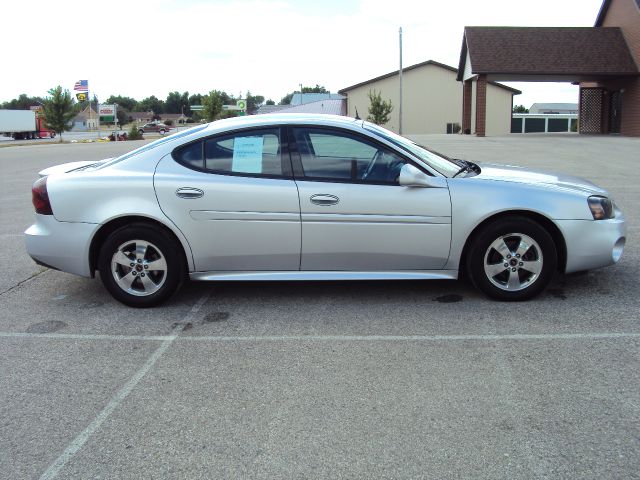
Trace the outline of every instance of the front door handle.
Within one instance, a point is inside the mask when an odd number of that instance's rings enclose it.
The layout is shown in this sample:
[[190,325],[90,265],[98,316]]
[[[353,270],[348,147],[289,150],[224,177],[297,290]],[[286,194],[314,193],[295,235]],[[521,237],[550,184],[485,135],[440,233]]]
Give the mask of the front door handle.
[[328,194],[315,194],[310,197],[311,203],[322,206],[334,205],[339,203],[339,198],[336,196]]
[[193,199],[200,198],[204,195],[204,191],[197,188],[189,187],[183,187],[176,190],[176,195],[181,198],[189,199]]

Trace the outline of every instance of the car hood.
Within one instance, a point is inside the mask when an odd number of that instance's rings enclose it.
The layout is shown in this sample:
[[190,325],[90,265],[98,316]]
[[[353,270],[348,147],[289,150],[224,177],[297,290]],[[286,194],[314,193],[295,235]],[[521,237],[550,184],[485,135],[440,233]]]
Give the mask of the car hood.
[[600,195],[607,196],[607,191],[601,188],[589,181],[581,178],[543,170],[523,168],[518,166],[502,165],[484,163],[480,163],[481,173],[476,178],[484,180],[504,181],[534,185],[565,190],[570,190],[583,192],[592,195]]
[[49,167],[39,172],[38,174],[41,178],[52,174],[67,173],[72,171],[87,170],[87,169],[97,167],[113,159],[111,158],[98,161],[80,161],[67,163]]

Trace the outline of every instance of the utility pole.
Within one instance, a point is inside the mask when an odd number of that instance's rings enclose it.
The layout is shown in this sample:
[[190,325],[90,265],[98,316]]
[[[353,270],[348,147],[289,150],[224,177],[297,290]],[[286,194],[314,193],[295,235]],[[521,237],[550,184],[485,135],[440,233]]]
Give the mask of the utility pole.
[[402,54],[402,26],[399,29],[399,134],[402,135],[403,127],[402,129],[403,117],[403,77]]

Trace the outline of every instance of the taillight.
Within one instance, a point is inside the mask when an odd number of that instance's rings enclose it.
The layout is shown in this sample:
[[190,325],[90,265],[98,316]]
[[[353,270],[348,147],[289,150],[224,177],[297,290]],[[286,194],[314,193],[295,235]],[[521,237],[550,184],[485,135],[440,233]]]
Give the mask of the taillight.
[[32,201],[35,208],[36,213],[44,215],[53,215],[51,206],[48,195],[46,183],[47,183],[47,177],[43,177],[34,182],[32,189]]

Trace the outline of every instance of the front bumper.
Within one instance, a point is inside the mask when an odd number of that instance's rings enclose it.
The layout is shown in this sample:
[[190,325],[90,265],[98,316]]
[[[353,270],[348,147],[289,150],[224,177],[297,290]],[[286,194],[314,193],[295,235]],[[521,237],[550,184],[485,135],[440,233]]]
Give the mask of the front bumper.
[[94,234],[100,225],[87,223],[58,222],[52,215],[44,215],[36,214],[36,222],[25,231],[27,252],[35,262],[55,269],[74,274],[87,277],[91,276],[89,264],[89,247]]
[[565,273],[569,273],[602,267],[614,264],[621,258],[626,240],[627,230],[625,218],[618,209],[615,218],[604,220],[562,220],[556,221],[565,239],[567,250],[567,260]]

